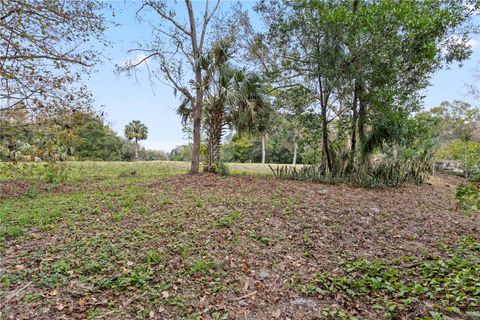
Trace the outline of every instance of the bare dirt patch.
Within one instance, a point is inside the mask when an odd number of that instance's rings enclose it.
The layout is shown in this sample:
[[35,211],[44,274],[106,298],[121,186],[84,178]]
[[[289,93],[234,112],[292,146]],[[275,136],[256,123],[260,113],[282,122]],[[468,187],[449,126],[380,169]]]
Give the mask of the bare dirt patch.
[[23,181],[10,180],[8,181],[0,181],[0,200],[15,197],[17,197],[25,193],[29,188],[31,184],[29,182]]

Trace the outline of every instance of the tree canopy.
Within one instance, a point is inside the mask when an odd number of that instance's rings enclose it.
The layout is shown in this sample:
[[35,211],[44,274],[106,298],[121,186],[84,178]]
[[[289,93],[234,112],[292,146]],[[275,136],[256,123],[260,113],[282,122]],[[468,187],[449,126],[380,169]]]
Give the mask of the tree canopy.
[[106,27],[106,21],[103,9],[107,7],[104,2],[95,0],[77,1],[70,1],[50,0],[46,1],[26,0],[1,0],[0,8],[0,111],[6,111],[21,103],[24,107],[36,112],[50,110],[59,103],[64,107],[68,105],[78,108],[82,107],[90,98],[86,88],[78,85],[80,79],[92,69],[99,60],[100,51],[93,43],[106,44],[103,38],[103,33]]

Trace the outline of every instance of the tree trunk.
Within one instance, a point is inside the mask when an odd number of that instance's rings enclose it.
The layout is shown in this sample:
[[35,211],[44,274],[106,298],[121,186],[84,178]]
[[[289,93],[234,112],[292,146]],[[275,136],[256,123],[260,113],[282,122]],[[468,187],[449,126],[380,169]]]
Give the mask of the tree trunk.
[[[358,94],[359,109],[358,114],[358,135],[359,139],[360,147],[363,148],[366,140],[366,123],[367,119],[366,114],[366,106],[361,94],[361,89],[360,87]],[[362,159],[361,159],[363,163],[368,162],[368,156],[362,153]]]
[[12,161],[15,166],[17,163],[17,154],[16,149],[13,149],[12,152]]
[[266,132],[262,132],[261,136],[262,150],[262,158],[261,163],[264,164],[265,164],[266,158]]
[[220,163],[220,148],[223,131],[223,118],[224,112],[223,107],[221,103],[217,103],[209,106],[208,114],[206,120],[207,148],[207,153],[205,161],[204,170],[205,172],[216,173]]
[[358,110],[358,88],[357,84],[355,84],[354,93],[354,95],[352,107],[352,122],[351,143],[351,147],[350,154],[349,163],[346,170],[347,172],[351,172],[353,170],[355,162],[356,143],[357,141],[357,132]]
[[[192,43],[192,50],[194,62],[194,66],[193,70],[195,75],[195,98],[193,110],[193,137],[192,154],[190,174],[195,174],[199,173],[200,157],[201,133],[201,120],[203,105],[203,89],[202,72],[200,64],[200,60],[202,48],[202,40],[200,40],[200,45],[197,41],[196,25],[192,3],[192,1],[186,0],[187,10],[189,18],[190,30],[190,35]],[[204,17],[204,27],[201,33],[204,33],[207,22]]]
[[198,110],[197,112],[198,107],[195,107],[193,123],[193,135],[192,156],[191,163],[190,174],[196,174],[199,172],[200,154],[200,149],[201,137],[200,132],[201,122],[201,118],[198,114],[197,116]]
[[194,107],[193,118],[193,135],[192,158],[191,163],[190,174],[195,174],[199,173],[200,155],[201,133],[201,118],[203,106],[203,96],[202,79],[201,70],[199,64],[198,59],[196,59],[196,70],[195,74],[196,86],[196,94]]
[[465,174],[465,178],[468,179],[469,177],[469,173],[467,159],[467,144],[468,143],[464,142],[464,158]]
[[324,93],[323,89],[322,80],[320,76],[318,79],[319,84],[320,98],[321,113],[322,125],[322,164],[331,174],[332,170],[332,164],[330,156],[329,148],[328,135],[328,131],[327,108],[327,100]]
[[294,165],[295,167],[297,160],[297,153],[298,149],[297,136],[297,130],[295,127],[294,132],[294,145],[293,156],[292,165]]
[[296,141],[294,144],[294,152],[293,156],[292,165],[294,165],[295,167],[297,160],[297,155],[298,145]]
[[329,149],[328,134],[328,125],[326,113],[326,106],[322,106],[321,117],[322,115],[322,162],[327,165],[326,166],[329,172],[332,172],[332,166]]
[[138,161],[138,148],[139,150],[138,140],[136,137],[135,140],[134,146],[135,152],[135,161]]

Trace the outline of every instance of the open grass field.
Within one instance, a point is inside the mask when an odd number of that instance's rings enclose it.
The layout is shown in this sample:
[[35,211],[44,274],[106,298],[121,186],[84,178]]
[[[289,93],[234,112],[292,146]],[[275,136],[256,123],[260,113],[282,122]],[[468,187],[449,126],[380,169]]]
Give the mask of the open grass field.
[[[40,164],[13,173],[4,166],[0,176],[0,319],[438,319],[480,319],[480,215],[465,215],[456,209],[454,194],[455,180],[437,176],[428,184],[395,188],[370,189],[273,179],[268,166],[253,164],[230,164],[231,176],[186,175],[188,164],[177,162],[120,163],[70,162],[63,173],[44,172]],[[47,183],[49,175],[64,175],[60,182]]]

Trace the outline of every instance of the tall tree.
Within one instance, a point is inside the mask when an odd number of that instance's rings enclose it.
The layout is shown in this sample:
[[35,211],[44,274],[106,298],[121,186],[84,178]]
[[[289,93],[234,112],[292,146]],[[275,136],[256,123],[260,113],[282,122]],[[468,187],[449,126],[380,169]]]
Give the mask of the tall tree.
[[[134,72],[141,64],[148,64],[150,60],[157,62],[160,73],[149,68],[151,76],[155,77],[162,76],[173,89],[175,93],[180,92],[184,98],[183,104],[191,104],[193,124],[193,141],[190,174],[199,173],[202,113],[204,104],[204,94],[203,71],[201,65],[201,59],[205,52],[209,25],[219,8],[220,0],[215,1],[212,5],[206,0],[202,18],[198,20],[191,0],[185,0],[186,21],[182,21],[182,14],[177,14],[178,10],[174,4],[169,5],[167,0],[144,0],[136,15],[143,21],[147,21],[152,28],[153,39],[145,43],[137,43],[138,47],[129,51],[143,54],[140,59],[132,59],[119,69],[125,71]],[[148,20],[152,12],[159,18],[154,22]],[[190,67],[185,71],[185,66]]]
[[125,137],[129,140],[133,140],[134,142],[135,150],[135,161],[138,161],[139,141],[147,139],[148,132],[148,128],[143,123],[138,120],[134,120],[125,126]]
[[[258,115],[264,106],[260,78],[255,74],[235,67],[230,63],[232,38],[226,37],[216,41],[206,56],[202,58],[202,67],[205,71],[203,81],[205,85],[204,107],[204,129],[206,133],[206,157],[204,171],[209,172],[216,172],[220,162],[220,146],[224,131],[228,127],[233,127],[240,133],[253,131]],[[186,121],[193,113],[187,104],[182,104],[178,111]]]
[[442,102],[440,106],[430,111],[442,120],[438,126],[444,129],[441,134],[451,139],[457,139],[463,142],[463,161],[465,169],[465,174],[467,178],[469,177],[468,152],[468,147],[467,149],[468,142],[473,140],[475,131],[476,131],[480,122],[480,108],[471,106],[470,104],[462,101],[455,100],[451,103],[446,101]]
[[[280,87],[303,86],[316,98],[321,120],[322,164],[330,174],[343,174],[345,167],[352,167],[355,162],[356,149],[366,141],[368,132],[376,123],[372,120],[381,116],[382,112],[387,110],[387,115],[393,115],[402,110],[408,113],[417,110],[421,101],[420,91],[427,86],[431,73],[451,61],[462,61],[472,52],[467,45],[467,29],[462,29],[462,25],[470,18],[471,12],[467,3],[449,0],[435,1],[326,1],[292,1],[293,2],[261,1],[257,8],[268,22],[267,45],[271,50],[266,63]],[[336,160],[335,155],[345,154],[332,151],[330,137],[332,124],[343,115],[351,118],[350,160],[347,166],[333,166]],[[337,172],[333,172],[335,168],[343,168]]]
[[105,44],[102,38],[106,23],[104,15],[105,3],[98,0],[50,0],[46,1],[28,0],[0,0],[0,112],[6,112],[21,103],[29,112],[45,111],[54,107],[53,101],[62,101],[63,106],[70,105],[73,100],[79,100],[80,104],[75,104],[75,108],[81,107],[83,98],[88,97],[88,93],[84,88],[77,86],[83,74],[88,73],[99,59],[100,51],[93,44]]
[[65,139],[68,153],[78,159],[83,160],[92,160],[115,161],[121,160],[122,142],[115,132],[107,125],[101,116],[91,113],[79,112],[81,113],[75,113],[68,117],[64,121],[64,127],[71,129],[66,132],[71,134]]
[[307,90],[303,87],[299,86],[294,86],[296,87],[287,88],[278,92],[275,96],[275,103],[279,111],[288,115],[292,134],[291,133],[293,152],[292,163],[294,166],[297,162],[298,150],[298,144],[302,136],[302,123],[301,123],[303,116],[316,100],[309,90]]
[[267,155],[267,142],[268,134],[272,127],[274,112],[271,104],[265,97],[263,100],[262,107],[259,111],[256,118],[254,131],[260,135],[261,139],[261,155],[262,153],[261,161],[262,165],[266,163]]

